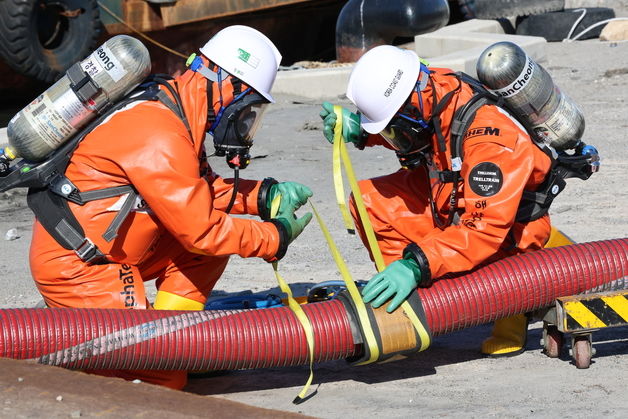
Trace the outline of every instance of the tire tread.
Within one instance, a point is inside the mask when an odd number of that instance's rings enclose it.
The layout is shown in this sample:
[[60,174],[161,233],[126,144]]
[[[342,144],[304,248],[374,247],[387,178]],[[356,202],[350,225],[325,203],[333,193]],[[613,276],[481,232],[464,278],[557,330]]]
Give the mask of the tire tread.
[[554,11],[564,10],[565,0],[475,0],[474,4],[475,14],[477,18],[484,19],[493,19],[517,16],[525,16]]
[[[86,17],[92,23],[87,42],[81,42],[81,46],[77,46],[75,53],[75,59],[63,63],[64,69],[53,69],[34,44],[31,29],[31,19],[38,0],[0,0],[0,58],[16,71],[24,75],[47,83],[51,83],[61,76],[62,72],[74,62],[84,58],[84,56],[93,50],[99,38],[101,29],[98,6],[96,0],[84,0]],[[84,39],[86,34],[78,34]]]

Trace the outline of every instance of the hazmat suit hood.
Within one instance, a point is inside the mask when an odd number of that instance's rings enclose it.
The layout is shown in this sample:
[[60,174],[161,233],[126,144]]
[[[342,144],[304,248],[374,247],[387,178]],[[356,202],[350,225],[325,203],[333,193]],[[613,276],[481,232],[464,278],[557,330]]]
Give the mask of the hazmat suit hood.
[[[208,88],[211,88],[211,102],[215,116],[218,113],[221,107],[225,108],[234,100],[234,88],[232,83],[235,77],[230,75],[220,82],[209,82],[201,73],[188,70],[170,82],[178,90],[186,117],[188,121],[192,135],[192,140],[195,150],[199,156],[202,150],[208,125]],[[203,56],[203,64],[211,68],[216,67]],[[241,82],[241,90],[243,91],[249,87],[245,84]]]
[[189,124],[192,136],[191,140],[194,146],[196,153],[200,156],[205,138],[205,133],[207,122],[207,112],[208,108],[207,99],[207,80],[201,74],[188,70],[170,82],[179,93],[185,115]]

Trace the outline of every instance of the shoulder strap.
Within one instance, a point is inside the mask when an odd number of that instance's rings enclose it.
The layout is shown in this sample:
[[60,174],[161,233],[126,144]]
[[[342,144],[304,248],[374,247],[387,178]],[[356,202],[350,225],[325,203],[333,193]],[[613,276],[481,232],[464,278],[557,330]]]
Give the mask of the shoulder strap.
[[556,154],[556,152],[544,145],[529,123],[516,115],[507,105],[500,96],[493,94],[479,82],[464,72],[448,73],[460,79],[460,81],[470,85],[476,94],[464,105],[455,112],[451,126],[450,142],[452,161],[452,170],[438,172],[437,176],[444,182],[453,182],[455,187],[462,164],[462,146],[465,134],[475,118],[477,112],[483,105],[493,105],[503,108],[511,116],[524,127],[527,133],[539,148],[550,158],[551,168],[542,184],[534,191],[524,190],[515,220],[519,223],[527,223],[540,218],[547,213],[554,199],[566,187],[566,178],[577,177],[586,180],[599,165],[599,157],[595,149],[590,153],[577,150],[572,156],[565,153]]
[[[174,87],[166,81],[168,79],[161,75],[153,75],[150,79],[154,84],[147,89],[146,92],[148,96],[146,100],[158,100],[179,117],[185,126],[191,139],[193,138],[190,126],[186,116],[178,90],[175,80]],[[168,90],[174,99],[174,103],[164,91],[159,89],[157,86],[161,86]]]
[[70,210],[68,205],[68,201],[53,193],[47,188],[29,188],[27,198],[28,205],[35,214],[38,220],[50,235],[64,248],[70,250],[74,250],[79,257],[87,263],[106,263],[106,259],[102,253],[90,240],[85,237],[84,231]]
[[130,96],[111,107],[60,148],[43,163],[31,166],[21,165],[29,170],[13,170],[17,174],[22,173],[27,175],[17,186],[29,186],[27,203],[45,229],[60,245],[69,250],[74,250],[83,261],[94,264],[107,263],[105,256],[85,234],[83,229],[69,207],[68,200],[80,205],[88,202],[127,194],[121,209],[103,234],[103,238],[108,242],[115,238],[120,227],[132,209],[138,194],[132,185],[128,185],[81,192],[64,174],[73,152],[84,137],[113,113],[135,101],[144,100],[158,100],[180,117],[189,133],[189,125],[182,109],[178,95],[173,89],[172,93],[177,103],[173,102],[165,93],[154,85],[149,85],[144,92]]
[[[454,182],[462,167],[462,144],[464,139],[464,135],[467,131],[475,118],[477,111],[483,106],[489,104],[499,105],[499,100],[488,92],[480,85],[476,91],[476,94],[465,104],[455,112],[451,123],[450,136],[451,170],[446,170],[438,172],[438,176],[442,182]],[[451,74],[460,78],[460,80],[466,82],[464,76],[471,77],[465,74]]]

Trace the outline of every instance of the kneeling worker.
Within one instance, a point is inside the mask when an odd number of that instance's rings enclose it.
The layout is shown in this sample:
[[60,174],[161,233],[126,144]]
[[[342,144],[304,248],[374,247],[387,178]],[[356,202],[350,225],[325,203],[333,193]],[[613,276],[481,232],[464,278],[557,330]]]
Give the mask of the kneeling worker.
[[[159,101],[138,101],[116,112],[90,132],[75,149],[65,174],[82,193],[129,185],[138,194],[128,215],[117,227],[117,236],[105,238],[103,234],[126,205],[125,196],[109,196],[79,205],[69,202],[70,210],[93,245],[91,253],[81,254],[60,245],[39,221],[35,222],[30,253],[30,267],[38,288],[49,307],[143,309],[152,308],[145,295],[144,281],[156,279],[157,294],[153,309],[201,310],[232,255],[260,258],[270,262],[283,258],[289,244],[300,234],[312,218],[309,212],[299,219],[293,214],[313,193],[305,186],[293,182],[279,183],[269,178],[262,181],[223,179],[210,168],[206,160],[203,142],[208,131],[213,136],[215,144],[228,152],[235,150],[233,165],[250,147],[264,109],[273,99],[270,93],[281,58],[274,44],[262,33],[246,26],[231,26],[220,31],[204,45],[187,72],[167,82],[171,88],[160,87],[183,108],[183,118]],[[187,371],[97,371],[98,374],[141,380],[180,389],[186,384]],[[270,202],[279,193],[282,199],[277,217],[270,219]],[[261,216],[262,221],[232,217],[229,213]]]
[[[387,268],[372,278],[363,290],[364,301],[378,307],[390,300],[387,310],[392,312],[418,287],[427,287],[435,280],[448,274],[465,272],[508,256],[543,248],[550,235],[551,228],[547,209],[532,219],[518,212],[525,191],[536,191],[550,173],[551,159],[530,137],[524,128],[505,110],[493,105],[484,105],[477,110],[468,128],[454,139],[454,117],[474,96],[472,85],[448,69],[428,68],[414,52],[390,46],[379,46],[367,52],[355,65],[348,84],[347,96],[357,107],[359,114],[342,110],[342,134],[344,141],[354,143],[360,150],[366,146],[383,145],[396,153],[403,170],[359,182],[361,193]],[[516,354],[524,350],[528,319],[523,314],[497,320],[491,337],[483,343],[482,352],[492,355]],[[324,121],[324,136],[332,143],[336,118],[331,104],[325,102],[321,116]],[[363,242],[367,244],[363,226],[357,221],[355,203],[352,201],[352,212]]]

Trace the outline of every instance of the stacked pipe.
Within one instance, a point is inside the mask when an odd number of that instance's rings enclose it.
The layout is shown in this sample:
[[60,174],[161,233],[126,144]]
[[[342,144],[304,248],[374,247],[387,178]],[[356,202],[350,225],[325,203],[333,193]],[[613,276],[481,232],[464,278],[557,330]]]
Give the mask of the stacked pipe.
[[[73,368],[124,369],[170,369],[205,370],[259,368],[307,364],[308,348],[303,328],[288,307],[241,311],[173,311],[85,309],[0,309],[0,356],[21,359],[32,359],[41,363]],[[628,239],[616,239],[548,249],[504,259],[466,275],[438,281],[430,288],[417,290],[426,313],[428,327],[436,335],[492,321],[512,314],[526,312],[549,306],[558,297],[582,293],[593,289],[600,291],[627,284],[624,279],[628,274]],[[362,352],[361,337],[354,335],[356,316],[337,300],[303,305],[313,328],[315,341],[314,358],[316,362],[357,356]]]

